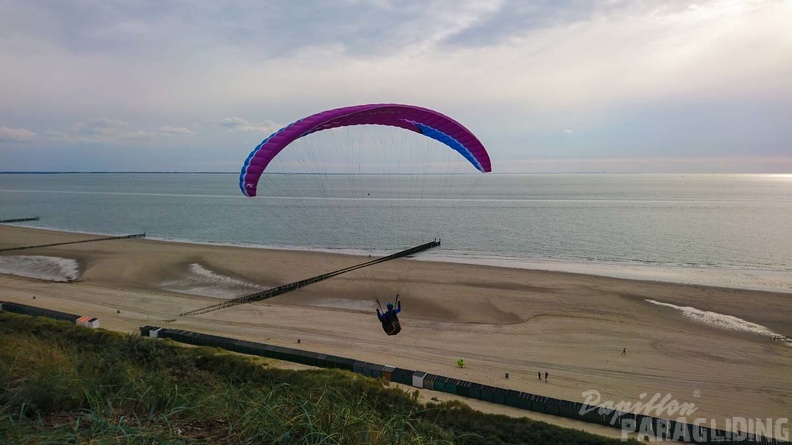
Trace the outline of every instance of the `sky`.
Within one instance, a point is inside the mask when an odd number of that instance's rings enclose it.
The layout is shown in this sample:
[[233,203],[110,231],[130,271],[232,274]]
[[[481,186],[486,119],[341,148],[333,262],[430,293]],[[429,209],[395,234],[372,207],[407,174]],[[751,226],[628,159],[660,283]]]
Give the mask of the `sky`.
[[431,108],[454,118],[476,134],[490,153],[494,173],[611,172],[664,172],[792,173],[792,0],[769,1],[471,0],[249,0],[229,1],[179,0],[0,0],[0,171],[238,171],[250,151],[269,134],[295,120],[323,110],[364,103],[401,103]]

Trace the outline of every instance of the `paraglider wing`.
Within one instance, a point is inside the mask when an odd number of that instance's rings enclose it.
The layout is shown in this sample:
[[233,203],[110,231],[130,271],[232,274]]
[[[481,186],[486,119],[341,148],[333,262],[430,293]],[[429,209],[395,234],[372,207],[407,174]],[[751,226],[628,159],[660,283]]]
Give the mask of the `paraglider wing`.
[[243,165],[240,176],[240,188],[244,194],[251,197],[256,195],[257,184],[261,175],[275,156],[291,143],[297,139],[322,130],[353,125],[381,125],[397,127],[416,132],[441,142],[460,153],[464,157],[477,169],[482,172],[491,172],[491,166],[489,157],[485,149],[476,136],[458,122],[436,111],[414,106],[394,104],[369,104],[340,108],[321,112],[301,119],[277,131],[261,142],[250,154]]

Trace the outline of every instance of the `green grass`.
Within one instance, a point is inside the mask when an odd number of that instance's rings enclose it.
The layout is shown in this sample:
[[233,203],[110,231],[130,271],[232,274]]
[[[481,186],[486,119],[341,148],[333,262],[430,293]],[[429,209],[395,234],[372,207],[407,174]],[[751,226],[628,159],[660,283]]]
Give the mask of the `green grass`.
[[100,330],[92,330],[53,320],[0,313],[0,443],[29,444],[103,444],[107,443],[158,444],[222,443],[235,444],[424,444],[442,443],[489,444],[622,443],[536,421],[481,414],[459,403],[424,405],[388,383],[337,370],[296,371],[268,368],[264,359],[233,354],[213,348],[186,348],[173,343]]

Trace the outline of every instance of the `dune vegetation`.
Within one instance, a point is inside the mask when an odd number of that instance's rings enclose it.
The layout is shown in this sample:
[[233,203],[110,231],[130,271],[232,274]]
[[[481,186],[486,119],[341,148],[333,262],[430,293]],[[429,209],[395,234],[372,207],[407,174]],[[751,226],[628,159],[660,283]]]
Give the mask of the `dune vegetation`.
[[381,381],[338,370],[288,370],[271,367],[265,359],[234,354],[219,349],[184,347],[168,340],[162,341],[103,330],[92,330],[48,319],[0,312],[0,443],[29,444],[109,443],[172,444],[209,443],[248,444],[266,443],[381,444],[440,443],[491,444],[592,444],[621,442],[540,422],[479,413],[458,402],[423,404],[414,396]]

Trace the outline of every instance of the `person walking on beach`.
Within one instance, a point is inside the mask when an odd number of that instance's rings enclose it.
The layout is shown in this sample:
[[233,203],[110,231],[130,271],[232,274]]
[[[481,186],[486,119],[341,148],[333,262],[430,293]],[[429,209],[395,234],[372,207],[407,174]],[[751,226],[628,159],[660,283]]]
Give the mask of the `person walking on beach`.
[[[376,309],[377,316],[382,325],[383,329],[387,335],[395,335],[399,333],[401,329],[400,323],[397,315],[401,310],[401,303],[399,299],[399,293],[396,296],[396,306],[394,309],[394,304],[389,302],[386,305],[387,311],[382,312],[380,306]],[[377,304],[379,306],[379,302],[377,299]]]
[[626,356],[627,355],[626,348],[627,347],[625,347],[622,352],[621,354],[622,356]]
[[544,379],[546,383],[548,379],[548,375],[549,375],[547,371],[545,371],[544,378]]
[[542,378],[541,371],[538,371],[538,377],[541,382]]

